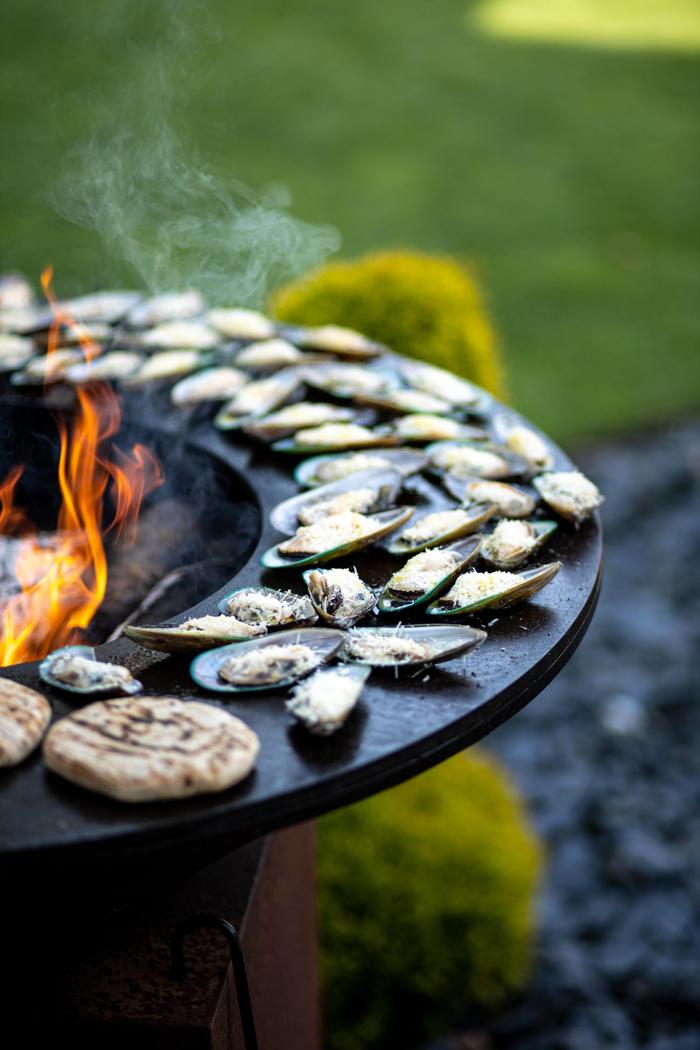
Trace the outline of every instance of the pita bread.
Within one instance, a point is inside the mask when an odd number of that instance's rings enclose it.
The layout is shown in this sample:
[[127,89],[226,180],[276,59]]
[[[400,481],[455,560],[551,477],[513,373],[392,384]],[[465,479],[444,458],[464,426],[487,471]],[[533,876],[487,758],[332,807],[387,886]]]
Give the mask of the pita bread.
[[45,697],[33,690],[7,678],[0,678],[0,767],[14,766],[21,762],[31,753],[41,740],[51,718],[51,707]]
[[168,697],[131,697],[92,703],[55,723],[46,737],[43,750],[46,763],[54,772],[78,785],[123,801],[136,802],[188,797],[196,794],[221,791],[245,778],[253,767],[259,748],[259,738],[242,721],[214,705]]

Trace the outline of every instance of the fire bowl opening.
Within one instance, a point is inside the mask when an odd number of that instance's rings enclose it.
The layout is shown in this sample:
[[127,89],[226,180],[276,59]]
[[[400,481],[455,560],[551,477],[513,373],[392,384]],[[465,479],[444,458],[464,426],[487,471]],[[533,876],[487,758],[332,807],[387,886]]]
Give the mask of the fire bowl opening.
[[[114,442],[125,450],[138,441],[158,457],[166,474],[164,484],[144,499],[135,539],[131,544],[105,536],[108,565],[107,593],[85,634],[87,644],[98,644],[118,635],[126,621],[159,622],[202,600],[236,574],[246,562],[260,535],[261,515],[256,496],[244,478],[214,456],[192,445],[186,434],[168,432],[134,418],[124,420]],[[55,418],[43,402],[10,395],[0,398],[0,480],[18,463],[25,467],[15,491],[15,504],[23,508],[40,533],[53,534],[61,498],[57,480],[60,443]],[[18,589],[13,570],[14,546],[11,537],[0,536],[0,605]],[[114,501],[109,489],[105,498],[105,524],[113,517]]]

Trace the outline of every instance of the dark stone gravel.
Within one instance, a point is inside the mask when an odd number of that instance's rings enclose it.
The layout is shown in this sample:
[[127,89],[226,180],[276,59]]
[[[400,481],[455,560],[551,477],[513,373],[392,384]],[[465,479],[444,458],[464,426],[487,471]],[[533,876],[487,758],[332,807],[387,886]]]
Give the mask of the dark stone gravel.
[[[548,853],[548,869],[542,902],[535,974],[523,999],[492,1022],[478,1026],[485,1047],[502,1050],[700,1050],[700,423],[691,423],[579,454],[578,463],[606,494],[604,513],[606,561],[603,594],[588,635],[567,668],[532,705],[489,737],[488,746],[500,756],[523,792]],[[474,1032],[431,1045],[431,1050],[468,1046]]]

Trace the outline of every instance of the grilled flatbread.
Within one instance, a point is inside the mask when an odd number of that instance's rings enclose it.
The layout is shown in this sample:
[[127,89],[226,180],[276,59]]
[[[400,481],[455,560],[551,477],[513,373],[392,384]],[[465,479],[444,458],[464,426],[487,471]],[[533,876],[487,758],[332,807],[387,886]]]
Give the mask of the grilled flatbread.
[[6,678],[0,678],[0,768],[19,764],[33,751],[43,737],[51,717],[51,707],[45,697],[33,690]]
[[184,701],[171,697],[132,697],[92,703],[55,723],[44,741],[44,759],[51,770],[78,785],[123,801],[136,802],[188,797],[196,794],[222,791],[246,777],[253,767],[259,748],[259,737],[240,720],[220,708],[206,703]]

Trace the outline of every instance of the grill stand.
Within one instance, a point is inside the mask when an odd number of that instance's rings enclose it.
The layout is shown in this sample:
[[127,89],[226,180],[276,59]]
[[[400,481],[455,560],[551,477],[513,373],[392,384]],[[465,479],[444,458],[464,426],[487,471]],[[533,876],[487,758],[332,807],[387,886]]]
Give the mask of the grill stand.
[[[320,1044],[314,854],[314,824],[308,821],[255,842],[194,873],[171,888],[115,907],[107,903],[101,915],[73,908],[59,915],[55,936],[46,938],[46,915],[36,916],[37,930],[28,929],[26,912],[16,935],[13,977],[5,1000],[15,1006],[12,1025],[26,1046],[66,1045],[79,1050],[199,1050],[316,1050]],[[240,930],[240,949],[234,973],[227,943],[236,942],[236,930]],[[37,943],[46,957],[41,971],[37,972]],[[37,983],[46,985],[37,996]],[[178,966],[184,957],[184,973]]]

